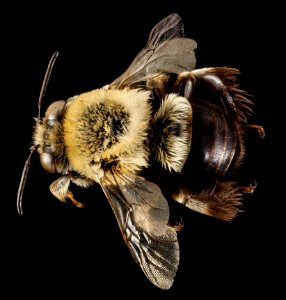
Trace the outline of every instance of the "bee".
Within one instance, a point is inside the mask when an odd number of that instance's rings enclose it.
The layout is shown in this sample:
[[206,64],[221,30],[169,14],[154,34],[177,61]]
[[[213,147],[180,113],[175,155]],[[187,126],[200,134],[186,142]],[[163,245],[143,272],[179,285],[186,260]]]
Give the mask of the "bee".
[[231,67],[208,67],[197,69],[195,52],[197,45],[193,39],[185,37],[182,19],[177,13],[173,13],[156,24],[151,31],[146,46],[139,52],[125,72],[109,84],[71,97],[66,100],[54,101],[47,109],[43,118],[40,109],[52,68],[59,52],[55,52],[51,58],[45,75],[38,102],[39,111],[33,133],[33,143],[21,177],[17,198],[17,207],[19,214],[23,213],[22,202],[23,192],[33,152],[38,152],[42,166],[46,171],[60,175],[49,187],[52,194],[59,200],[63,202],[69,201],[78,207],[84,206],[69,189],[71,183],[86,188],[95,184],[100,185],[112,209],[125,242],[135,260],[151,283],[161,289],[169,289],[173,284],[180,261],[180,253],[177,232],[182,226],[170,222],[169,201],[173,200],[197,212],[227,221],[232,221],[241,211],[242,201],[245,194],[254,192],[257,183],[242,184],[239,172],[244,164],[246,151],[245,140],[249,131],[255,131],[262,139],[265,133],[262,126],[248,123],[253,111],[253,102],[247,92],[239,88],[238,81],[239,70]]

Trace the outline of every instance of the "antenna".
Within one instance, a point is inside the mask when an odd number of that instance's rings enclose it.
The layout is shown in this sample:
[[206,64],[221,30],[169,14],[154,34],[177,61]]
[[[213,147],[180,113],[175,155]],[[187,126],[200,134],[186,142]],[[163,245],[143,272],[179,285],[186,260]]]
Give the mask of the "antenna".
[[39,96],[38,105],[38,119],[40,119],[40,111],[44,96],[47,89],[47,87],[52,70],[56,59],[59,54],[59,51],[56,51],[52,56],[50,59],[49,63],[47,67],[43,81],[40,92]]
[[[30,148],[30,152],[23,169],[21,177],[17,194],[17,204],[16,202],[18,214],[22,215],[23,214],[22,201],[24,188],[26,183],[27,176],[30,166],[32,155],[39,147],[39,145],[34,145]],[[52,56],[47,67],[43,81],[40,92],[38,102],[38,115],[37,122],[41,121],[40,120],[40,114],[41,106],[43,101],[51,73],[56,59],[60,51],[56,51]]]

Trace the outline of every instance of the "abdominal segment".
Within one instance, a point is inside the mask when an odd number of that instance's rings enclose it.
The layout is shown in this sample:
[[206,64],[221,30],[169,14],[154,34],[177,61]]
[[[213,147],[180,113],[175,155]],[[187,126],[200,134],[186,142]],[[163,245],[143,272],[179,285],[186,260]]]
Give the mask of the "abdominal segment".
[[186,166],[185,167],[186,173],[190,167],[194,176],[219,177],[230,175],[238,168],[244,155],[244,147],[242,142],[243,134],[241,126],[226,112],[218,106],[209,102],[202,100],[192,102],[193,114],[193,124],[192,126],[193,132],[191,152]]

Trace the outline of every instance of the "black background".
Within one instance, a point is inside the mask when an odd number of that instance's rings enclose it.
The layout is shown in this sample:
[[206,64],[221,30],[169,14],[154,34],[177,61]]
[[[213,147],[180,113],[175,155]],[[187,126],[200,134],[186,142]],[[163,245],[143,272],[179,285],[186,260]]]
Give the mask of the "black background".
[[[2,200],[1,213],[3,240],[2,247],[2,286],[8,288],[10,299],[15,293],[40,299],[44,296],[68,298],[74,296],[84,299],[96,299],[111,296],[130,298],[174,299],[179,296],[188,299],[199,299],[207,297],[229,298],[268,295],[274,296],[281,288],[278,272],[284,272],[284,261],[281,244],[284,238],[280,215],[285,197],[283,192],[284,162],[282,140],[285,136],[282,111],[284,96],[279,79],[280,28],[279,9],[276,5],[255,7],[241,2],[231,2],[227,5],[203,2],[194,4],[190,1],[138,2],[123,3],[61,4],[51,2],[37,4],[18,4],[2,11],[9,17],[2,27],[2,63],[6,68],[2,69],[4,79],[2,88],[5,95],[2,108],[2,147],[4,164],[2,183]],[[146,42],[151,29],[161,19],[173,12],[179,13],[185,25],[185,36],[195,39],[198,44],[197,55],[197,68],[227,65],[241,69],[240,84],[253,95],[256,107],[253,117],[254,122],[265,126],[266,137],[252,150],[257,161],[253,170],[258,185],[254,195],[245,199],[243,213],[231,223],[219,221],[193,212],[185,208],[179,208],[175,213],[183,219],[185,226],[178,234],[181,251],[181,261],[173,287],[168,291],[162,291],[151,284],[133,260],[124,242],[108,203],[97,186],[84,191],[80,190],[78,199],[86,203],[86,209],[78,209],[71,205],[59,203],[49,192],[48,186],[56,177],[45,172],[41,167],[37,156],[33,157],[24,194],[24,216],[18,216],[16,209],[16,195],[23,166],[28,154],[31,141],[33,118],[37,116],[37,101],[45,70],[50,57],[54,51],[59,50],[60,54],[54,67],[42,110],[43,114],[48,104],[57,99],[66,99],[70,96],[96,88],[111,82],[123,71]]]

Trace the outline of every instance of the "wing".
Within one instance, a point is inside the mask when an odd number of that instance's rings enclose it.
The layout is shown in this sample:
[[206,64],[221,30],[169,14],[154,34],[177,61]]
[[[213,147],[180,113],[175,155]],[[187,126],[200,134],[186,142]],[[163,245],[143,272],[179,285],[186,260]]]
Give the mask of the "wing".
[[169,212],[168,204],[161,192],[158,186],[151,182],[147,181],[143,178],[135,175],[109,173],[101,179],[100,183],[106,196],[107,197],[115,215],[124,239],[134,259],[139,265],[147,277],[153,284],[162,289],[168,289],[171,287],[178,268],[179,260],[179,248],[176,231],[172,227],[168,226]]
[[110,86],[114,86],[118,88],[123,88],[146,80],[154,75],[164,72],[169,73],[180,73],[184,71],[190,71],[195,68],[196,60],[194,51],[197,45],[194,40],[184,37],[184,27],[181,18],[178,14],[175,13],[168,16],[155,25],[153,29],[151,30],[147,44],[139,53],[125,72],[111,83]]

